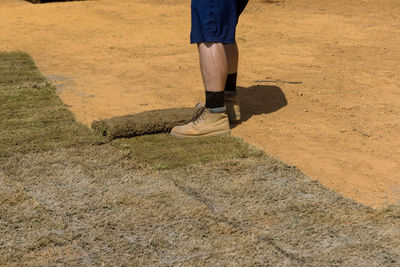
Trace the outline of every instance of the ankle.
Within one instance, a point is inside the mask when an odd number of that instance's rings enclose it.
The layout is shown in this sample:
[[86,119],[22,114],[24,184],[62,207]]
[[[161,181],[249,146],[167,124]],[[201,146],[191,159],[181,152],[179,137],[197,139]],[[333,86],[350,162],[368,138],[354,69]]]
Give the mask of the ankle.
[[224,107],[224,91],[218,92],[212,92],[206,91],[206,100],[205,107],[211,109],[219,108]]

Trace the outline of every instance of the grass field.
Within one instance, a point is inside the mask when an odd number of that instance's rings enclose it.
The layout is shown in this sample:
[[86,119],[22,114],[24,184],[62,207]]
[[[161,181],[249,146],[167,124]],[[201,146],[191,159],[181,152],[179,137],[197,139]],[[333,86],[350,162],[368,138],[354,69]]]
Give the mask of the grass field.
[[394,206],[378,211],[344,198],[301,173],[297,168],[287,165],[232,137],[180,140],[164,135],[153,135],[108,141],[96,135],[84,125],[77,123],[55,93],[55,89],[38,71],[29,55],[20,52],[0,54],[0,265],[52,265],[57,264],[80,265],[247,265],[331,265],[362,266],[373,265],[396,266],[400,261],[400,207]]

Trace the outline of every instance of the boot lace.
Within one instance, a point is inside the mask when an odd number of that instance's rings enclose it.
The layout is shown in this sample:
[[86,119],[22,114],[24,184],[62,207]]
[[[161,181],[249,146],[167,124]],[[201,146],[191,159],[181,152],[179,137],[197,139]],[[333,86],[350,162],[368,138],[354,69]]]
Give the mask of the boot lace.
[[200,122],[200,121],[204,119],[206,112],[205,113],[206,109],[205,107],[200,107],[202,108],[197,109],[193,116],[191,120],[191,122],[195,125]]

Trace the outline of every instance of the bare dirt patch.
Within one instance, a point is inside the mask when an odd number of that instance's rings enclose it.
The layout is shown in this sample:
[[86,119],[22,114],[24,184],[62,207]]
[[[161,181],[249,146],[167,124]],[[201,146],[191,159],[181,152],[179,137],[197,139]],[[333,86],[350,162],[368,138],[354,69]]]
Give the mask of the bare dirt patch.
[[[345,195],[369,205],[378,206],[400,200],[400,102],[398,68],[400,57],[398,46],[400,42],[399,5],[398,0],[338,0],[270,1],[252,0],[244,13],[238,29],[238,42],[242,52],[239,84],[248,89],[258,85],[266,86],[262,94],[269,95],[270,86],[278,87],[288,103],[272,112],[263,112],[264,100],[252,99],[260,112],[247,116],[247,120],[233,130],[233,134],[264,149],[269,153],[304,170],[307,174]],[[158,109],[177,107],[190,107],[203,99],[202,85],[198,66],[196,49],[188,44],[190,25],[189,1],[160,1],[103,0],[35,5],[17,0],[1,0],[0,15],[2,19],[0,50],[26,50],[34,57],[42,71],[56,83],[59,95],[79,121],[89,124],[94,120]]]

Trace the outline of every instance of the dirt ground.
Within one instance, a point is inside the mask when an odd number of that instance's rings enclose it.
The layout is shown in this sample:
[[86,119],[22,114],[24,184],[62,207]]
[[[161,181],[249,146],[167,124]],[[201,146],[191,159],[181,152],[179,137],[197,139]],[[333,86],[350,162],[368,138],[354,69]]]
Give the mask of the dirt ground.
[[[304,0],[270,1],[252,0],[240,20],[237,39],[241,50],[240,82],[245,122],[233,129],[233,134],[264,149],[268,153],[300,168],[307,174],[346,196],[369,205],[378,206],[400,200],[400,80],[398,76],[400,53],[398,46],[400,42],[400,3],[396,0]],[[2,0],[0,4],[0,51],[25,51],[31,54],[42,72],[57,85],[59,95],[78,119],[88,125],[94,120],[135,113],[153,109],[192,106],[203,99],[202,85],[195,46],[188,45],[190,26],[190,0],[112,0],[105,0],[34,5],[22,0]]]

